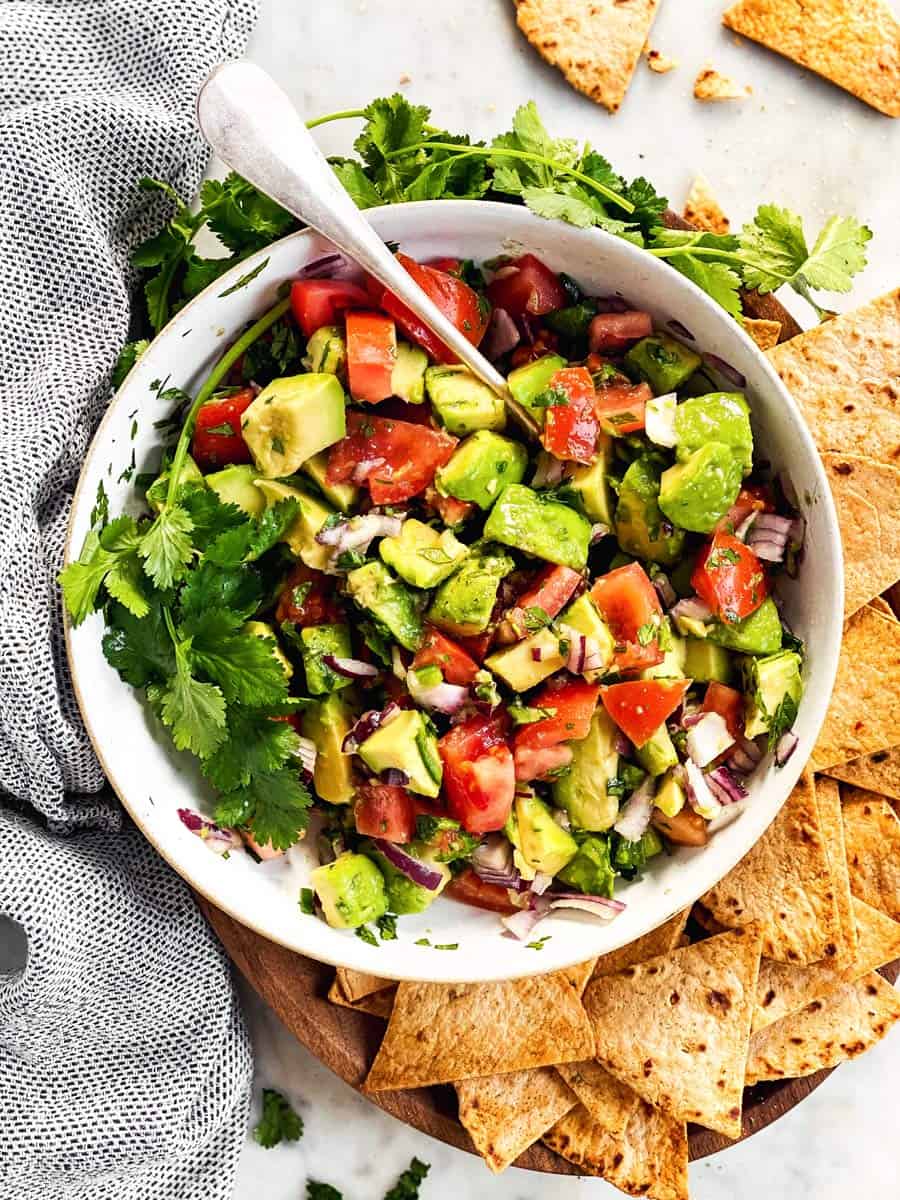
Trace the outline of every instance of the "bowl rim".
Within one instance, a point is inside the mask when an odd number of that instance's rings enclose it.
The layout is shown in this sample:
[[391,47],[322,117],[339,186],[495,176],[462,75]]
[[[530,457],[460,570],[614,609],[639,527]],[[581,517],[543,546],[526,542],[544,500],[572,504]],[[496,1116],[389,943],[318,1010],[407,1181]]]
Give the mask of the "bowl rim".
[[[734,320],[734,329],[762,369],[768,386],[792,415],[803,449],[812,462],[820,486],[818,498],[836,544],[836,578],[832,581],[829,636],[818,646],[828,684],[826,700],[818,702],[821,710],[815,725],[816,737],[821,729],[836,676],[843,629],[844,586],[843,551],[835,504],[820,456],[800,408],[769,361],[740,323]],[[238,906],[211,894],[155,835],[109,769],[101,738],[92,725],[75,664],[71,640],[75,629],[63,603],[63,628],[69,674],[84,727],[107,781],[133,823],[170,868],[180,876],[192,891],[239,923],[288,950],[336,967],[347,967],[347,956],[307,951],[241,911]],[[207,300],[214,288],[228,288],[276,249],[301,239],[321,237],[312,227],[303,227],[265,246],[237,263],[188,301],[151,340],[145,355],[162,339],[177,336],[184,321]],[[105,428],[139,382],[133,374],[113,393],[84,456],[70,506],[63,551],[63,567],[78,557],[73,552],[74,524],[82,502],[88,470],[99,447]],[[367,217],[389,212],[425,210],[446,215],[452,225],[453,214],[462,211],[494,214],[499,220],[524,210],[504,202],[473,199],[445,199],[382,205],[366,210]],[[577,954],[565,962],[542,967],[539,956],[534,956],[511,974],[483,976],[464,972],[453,974],[453,981],[470,982],[525,978],[561,970],[584,960]],[[610,244],[642,266],[651,258],[644,250],[599,228],[580,229],[560,220],[529,216],[549,227],[556,225]],[[785,804],[807,763],[781,768],[794,781],[768,822],[750,844],[730,859],[716,881],[721,880],[748,854]],[[671,267],[667,270],[678,277],[673,284],[699,297],[715,320],[733,320],[707,293]],[[390,969],[383,977],[401,981],[421,981],[422,971]],[[658,928],[684,907],[679,904],[674,909],[662,904],[660,916],[645,932]],[[371,973],[371,963],[347,968]],[[657,270],[666,270],[666,262],[653,258]],[[349,938],[345,946],[356,949]]]

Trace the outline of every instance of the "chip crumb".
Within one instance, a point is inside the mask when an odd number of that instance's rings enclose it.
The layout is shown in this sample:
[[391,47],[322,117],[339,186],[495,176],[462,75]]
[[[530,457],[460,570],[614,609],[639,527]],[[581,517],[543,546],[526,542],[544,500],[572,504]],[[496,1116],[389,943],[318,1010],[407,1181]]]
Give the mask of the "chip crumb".
[[404,73],[400,75],[398,83],[402,86],[410,83],[412,78],[409,74],[404,72]]
[[645,59],[649,68],[656,73],[661,74],[667,73],[679,66],[679,60],[670,57],[657,50],[650,47],[648,42],[644,48]]
[[777,345],[781,334],[782,322],[764,319],[744,318],[743,323],[745,331],[752,339],[760,350],[767,351]]
[[695,98],[700,101],[706,102],[743,99],[752,94],[752,89],[749,85],[742,86],[729,77],[722,74],[710,66],[706,66],[700,72],[695,80],[693,92]]
[[701,174],[694,179],[683,208],[683,218],[701,230],[723,235],[729,232],[730,222],[713,193],[710,184]]

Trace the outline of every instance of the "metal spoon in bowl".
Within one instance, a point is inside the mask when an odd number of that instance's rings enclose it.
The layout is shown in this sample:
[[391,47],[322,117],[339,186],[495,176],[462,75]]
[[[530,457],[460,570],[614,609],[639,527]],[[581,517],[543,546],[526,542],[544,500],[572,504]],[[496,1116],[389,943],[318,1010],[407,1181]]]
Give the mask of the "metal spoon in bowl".
[[217,66],[202,86],[197,103],[198,123],[210,147],[226,164],[326,238],[392,292],[426,324],[478,378],[502,398],[512,416],[532,435],[537,431],[532,417],[512,398],[504,378],[437,307],[398,262],[341,185],[287,95],[263,69],[248,62],[236,61]]

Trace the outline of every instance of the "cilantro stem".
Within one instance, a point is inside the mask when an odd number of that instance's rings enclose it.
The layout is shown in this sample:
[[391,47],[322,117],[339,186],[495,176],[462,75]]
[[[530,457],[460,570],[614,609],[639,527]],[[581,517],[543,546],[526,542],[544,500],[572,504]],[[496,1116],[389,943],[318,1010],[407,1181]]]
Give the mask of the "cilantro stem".
[[629,214],[635,212],[635,206],[618,193],[581,172],[546,156],[526,151],[521,151],[509,148],[476,147],[435,141],[426,141],[402,147],[385,155],[386,160],[392,160],[414,151],[425,149],[437,149],[460,155],[475,155],[483,157],[503,157],[532,162],[551,167],[555,172],[571,176]]
[[[662,259],[676,257],[680,254],[687,254],[697,257],[723,259],[729,262],[758,268],[758,263],[734,251],[726,250],[687,243],[678,246],[651,248],[647,248],[647,253]],[[790,282],[792,277],[786,276],[775,271],[766,265],[766,273],[775,276],[784,283]]]
[[343,110],[321,116],[306,122],[307,129],[312,129],[330,122],[343,119],[362,118],[366,116],[365,110],[359,109],[353,109],[349,110]]
[[220,358],[199,390],[187,414],[172,461],[166,500],[166,504],[171,506],[175,501],[180,473],[187,455],[190,440],[199,409],[213,393],[219,383],[242,354],[290,308],[290,298],[286,297],[272,307],[240,336]]

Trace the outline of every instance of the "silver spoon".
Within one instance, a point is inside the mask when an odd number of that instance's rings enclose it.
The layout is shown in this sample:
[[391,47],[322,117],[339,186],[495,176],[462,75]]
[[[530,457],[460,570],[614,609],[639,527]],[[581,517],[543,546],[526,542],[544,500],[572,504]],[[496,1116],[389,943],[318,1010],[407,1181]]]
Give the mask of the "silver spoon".
[[213,151],[230,167],[329,240],[405,303],[485,385],[501,396],[512,416],[532,434],[536,431],[534,420],[512,397],[503,376],[494,367],[443,314],[401,266],[341,185],[287,95],[263,69],[249,62],[236,61],[217,66],[203,84],[196,103],[199,126]]

